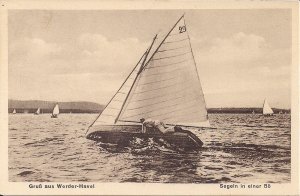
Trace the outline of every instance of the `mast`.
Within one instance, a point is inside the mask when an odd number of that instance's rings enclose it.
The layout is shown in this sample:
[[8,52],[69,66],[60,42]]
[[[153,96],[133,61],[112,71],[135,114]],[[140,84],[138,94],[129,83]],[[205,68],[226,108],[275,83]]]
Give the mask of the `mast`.
[[[144,53],[139,60],[130,73],[126,78],[122,84],[113,96],[106,105],[103,110],[104,111],[112,101],[122,88],[128,79],[137,67],[146,54],[147,52],[148,51],[144,52]],[[101,115],[103,113],[99,113],[95,120],[92,123],[89,127],[89,129],[92,125],[93,127],[93,125]]]
[[177,124],[198,127],[209,126],[209,122],[207,116],[207,111],[200,81],[194,57],[192,52],[190,39],[186,31],[186,26],[182,15],[165,35],[156,44],[157,34],[153,39],[151,44],[125,81],[106,106],[101,114],[99,114],[93,123],[88,127],[105,124],[110,125],[122,122],[127,123],[139,123],[139,118],[150,118],[163,121],[167,124]]
[[115,120],[115,124],[117,122],[127,100],[129,96],[136,81],[138,77],[144,68],[146,66],[143,66],[150,51],[154,43],[157,36],[156,34],[155,37],[154,37],[152,42],[149,48],[146,52],[145,58],[138,73],[135,78],[133,83],[127,95],[126,96],[125,100],[122,105],[120,110]]
[[142,73],[135,83],[133,88],[127,98],[126,104],[124,102],[118,118],[119,122],[137,122],[141,118],[150,118],[163,121],[167,124],[183,124],[193,126],[209,126],[209,122],[207,116],[207,111],[201,85],[197,71],[195,61],[191,49],[191,45],[186,31],[186,27],[183,19],[184,15],[179,18],[179,19],[158,45],[142,69]]
[[149,63],[153,57],[157,52],[161,46],[167,38],[169,35],[173,30],[179,22],[184,16],[184,14],[183,14],[174,25],[164,38],[161,42],[157,48],[153,53],[149,59],[148,61],[143,68],[144,71],[144,69]]
[[156,37],[154,37],[152,42],[149,48],[146,52],[146,55],[140,69],[138,73],[138,75],[143,71],[145,64],[146,61],[149,53],[157,37],[157,33],[155,36]]
[[[115,118],[115,123],[117,122],[123,109],[132,89],[137,78],[140,74],[145,68],[149,63],[155,54],[156,54],[160,47],[167,38],[172,31],[178,23],[184,16],[183,14],[174,25],[164,38],[156,49],[151,56],[147,62],[147,63],[144,62],[146,61],[146,57],[143,63],[145,63],[145,64],[144,66],[142,63],[141,68],[134,81],[128,94],[127,95],[125,100],[122,105],[120,112],[118,114],[116,120]],[[146,56],[148,56],[148,54],[150,51],[157,36],[158,35],[156,35],[153,40],[151,45],[148,51]]]

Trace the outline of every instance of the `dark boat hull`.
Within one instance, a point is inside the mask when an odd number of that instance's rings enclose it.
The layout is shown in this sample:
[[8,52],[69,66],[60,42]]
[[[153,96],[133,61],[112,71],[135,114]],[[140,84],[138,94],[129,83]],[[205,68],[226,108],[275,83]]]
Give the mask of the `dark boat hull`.
[[86,137],[88,139],[105,143],[116,144],[120,146],[126,146],[130,145],[130,142],[135,138],[147,139],[151,138],[158,141],[162,139],[168,143],[172,146],[186,150],[198,150],[202,147],[203,143],[198,137],[191,132],[186,130],[182,130],[177,132],[163,134],[158,131],[151,130],[146,133],[141,133],[141,125],[100,125],[102,126],[91,127]]

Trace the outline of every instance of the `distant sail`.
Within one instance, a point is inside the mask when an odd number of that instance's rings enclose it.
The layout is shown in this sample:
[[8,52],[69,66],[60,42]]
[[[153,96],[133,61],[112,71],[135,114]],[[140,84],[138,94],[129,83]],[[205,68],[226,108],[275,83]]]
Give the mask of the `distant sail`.
[[58,104],[56,104],[53,110],[52,115],[58,115],[59,113],[59,108]]
[[40,114],[40,109],[39,107],[35,113],[36,114]]
[[269,105],[266,99],[265,99],[263,107],[263,114],[265,115],[269,114],[273,114],[274,113],[270,106]]
[[149,118],[163,121],[167,124],[176,124],[186,126],[190,126],[205,127],[209,125],[206,106],[202,89],[191,46],[183,15],[159,44],[155,49],[149,48],[121,87],[106,107],[100,116],[92,125],[111,124],[122,124],[132,122],[139,122],[141,118]]
[[13,114],[16,114],[17,113],[15,109],[13,110]]

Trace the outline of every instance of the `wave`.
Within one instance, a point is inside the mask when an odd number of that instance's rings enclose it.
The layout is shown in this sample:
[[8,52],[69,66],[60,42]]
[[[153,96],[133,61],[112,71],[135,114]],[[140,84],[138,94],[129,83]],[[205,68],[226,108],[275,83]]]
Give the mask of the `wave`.
[[193,153],[193,151],[191,152],[184,151],[184,150],[168,143],[168,142],[162,139],[156,140],[152,138],[143,139],[141,138],[135,137],[134,139],[130,141],[129,146],[124,147],[116,144],[97,142],[97,146],[98,146],[100,150],[105,151],[112,153],[113,152],[117,153],[122,152],[129,152],[133,154],[143,154],[163,152],[164,153],[180,153],[178,152],[187,153]]

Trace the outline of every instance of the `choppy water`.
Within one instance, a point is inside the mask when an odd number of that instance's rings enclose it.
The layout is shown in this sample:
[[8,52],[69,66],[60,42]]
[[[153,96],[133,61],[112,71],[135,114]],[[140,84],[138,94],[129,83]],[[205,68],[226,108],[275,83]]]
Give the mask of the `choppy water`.
[[62,182],[71,181],[108,182],[157,182],[182,183],[258,182],[290,183],[291,153],[290,115],[277,115],[270,117],[264,117],[259,115],[233,114],[215,114],[209,115],[211,124],[218,129],[204,130],[195,133],[205,143],[202,151],[189,153],[177,152],[154,143],[150,140],[146,141],[136,141],[130,148],[118,149],[103,146],[85,138],[86,127],[95,119],[96,114],[62,114],[56,119],[51,119],[49,113],[37,116],[28,114],[9,115],[9,181],[16,181]]

